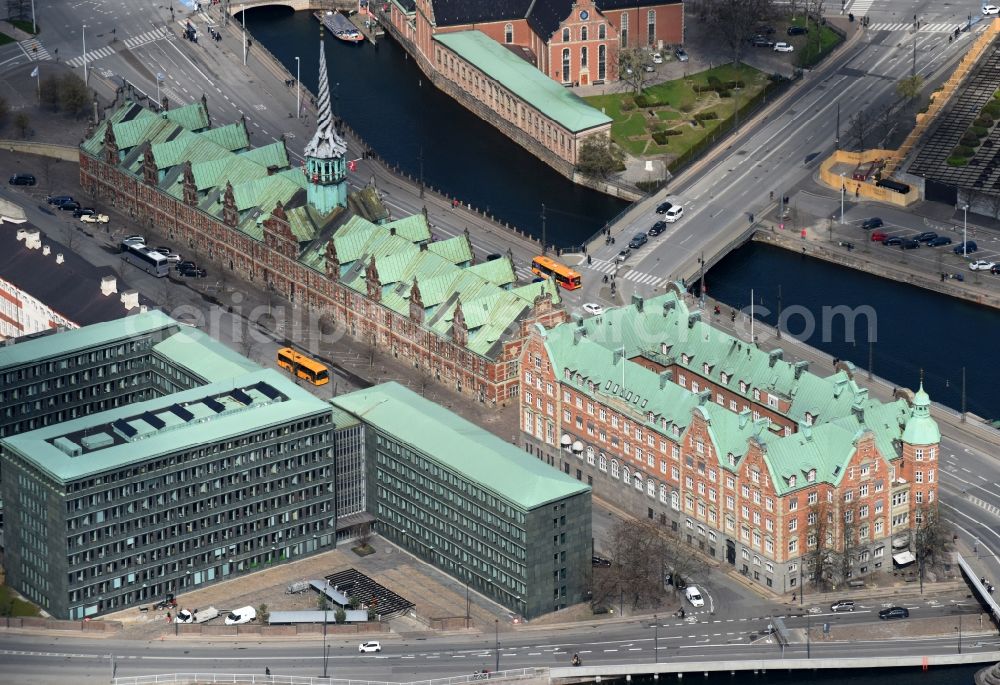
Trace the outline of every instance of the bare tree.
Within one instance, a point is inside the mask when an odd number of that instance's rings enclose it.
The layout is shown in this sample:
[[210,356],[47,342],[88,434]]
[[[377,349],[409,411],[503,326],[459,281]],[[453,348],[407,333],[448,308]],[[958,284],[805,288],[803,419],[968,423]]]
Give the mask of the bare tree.
[[251,323],[247,321],[243,321],[239,329],[239,334],[240,338],[237,342],[239,346],[240,352],[243,356],[254,361],[259,346],[251,328]]
[[808,577],[812,579],[815,588],[827,585],[833,578],[833,557],[831,550],[833,539],[832,524],[832,514],[826,502],[818,502],[810,507],[808,518],[807,552],[804,561],[809,571]]
[[734,61],[739,65],[749,42],[755,34],[758,26],[773,15],[773,0],[706,0],[706,20],[721,42],[728,47]]
[[866,143],[872,124],[870,115],[863,109],[857,112],[848,122],[848,129],[851,135],[857,142],[857,149],[862,150],[866,149]]
[[365,523],[360,526],[358,533],[358,546],[365,548],[369,547],[371,540],[371,528],[369,523]]
[[644,68],[647,60],[646,50],[639,48],[622,47],[615,56],[619,80],[624,87],[637,95],[641,93],[647,80],[647,73]]
[[953,531],[950,525],[939,516],[938,508],[932,506],[925,505],[918,507],[915,513],[914,544],[914,551],[920,563],[921,572],[928,565],[932,566],[941,565],[948,562],[953,538]]
[[856,548],[855,544],[857,537],[857,532],[854,520],[856,513],[852,507],[845,506],[842,512],[842,518],[843,546],[840,561],[840,579],[844,581],[852,575],[852,559]]

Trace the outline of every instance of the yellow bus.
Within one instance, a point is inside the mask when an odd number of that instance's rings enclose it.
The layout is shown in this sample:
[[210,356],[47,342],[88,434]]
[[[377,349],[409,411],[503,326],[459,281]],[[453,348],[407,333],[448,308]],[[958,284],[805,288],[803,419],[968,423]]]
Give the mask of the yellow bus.
[[581,277],[580,273],[560,263],[545,256],[536,256],[533,260],[531,266],[532,272],[543,278],[553,278],[558,285],[568,290],[574,290],[581,287]]
[[299,354],[289,347],[278,349],[277,356],[277,362],[280,367],[316,386],[327,384],[329,380],[329,372],[326,366],[306,356]]

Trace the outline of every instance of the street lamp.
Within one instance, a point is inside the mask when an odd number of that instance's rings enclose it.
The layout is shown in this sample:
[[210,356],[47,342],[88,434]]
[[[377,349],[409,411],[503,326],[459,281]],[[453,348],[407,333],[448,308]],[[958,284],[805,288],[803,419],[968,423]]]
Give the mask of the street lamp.
[[958,630],[958,644],[957,648],[958,650],[958,654],[962,654],[962,616],[960,613],[958,616],[959,621]]
[[469,584],[469,580],[467,575],[465,579],[466,599],[466,628],[470,627],[469,626],[470,620],[470,607]]
[[323,677],[328,678],[328,665],[327,636],[327,616],[329,600],[329,596],[328,592],[329,586],[329,579],[327,578],[325,582],[323,601],[324,614],[323,629]]
[[243,34],[243,65],[246,66],[247,62],[247,38],[245,16],[245,5],[241,3],[241,19]]
[[297,67],[296,78],[296,99],[297,104],[296,113],[296,118],[300,118],[301,106],[300,107],[301,99],[300,62],[300,56],[295,57]]
[[161,102],[160,93],[160,83],[165,80],[165,76],[162,72],[157,72],[155,76],[156,85],[157,89],[157,93],[156,102],[158,108]]
[[88,83],[88,78],[87,63],[86,52],[85,29],[87,28],[84,23],[82,26],[82,47],[83,51],[82,58],[84,77],[85,87]]
[[654,663],[658,663],[658,620],[657,615],[654,614]]
[[499,625],[498,619],[495,619],[495,654],[496,658],[495,667],[495,671],[499,674],[500,666],[499,641],[498,623]]
[[963,223],[963,257],[967,257],[967,212],[969,207],[968,203],[962,206],[964,214]]
[[840,176],[842,180],[841,201],[841,218],[840,223],[843,224],[844,223],[845,203],[846,187],[845,178],[845,172],[841,172]]

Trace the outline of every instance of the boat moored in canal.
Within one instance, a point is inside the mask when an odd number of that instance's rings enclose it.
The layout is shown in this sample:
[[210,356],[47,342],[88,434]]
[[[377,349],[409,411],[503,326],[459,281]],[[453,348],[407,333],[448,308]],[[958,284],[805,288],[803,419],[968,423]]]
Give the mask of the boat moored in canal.
[[315,15],[328,30],[337,38],[345,42],[352,43],[359,43],[364,41],[364,36],[360,30],[343,14],[337,11],[328,10],[324,12],[316,12]]

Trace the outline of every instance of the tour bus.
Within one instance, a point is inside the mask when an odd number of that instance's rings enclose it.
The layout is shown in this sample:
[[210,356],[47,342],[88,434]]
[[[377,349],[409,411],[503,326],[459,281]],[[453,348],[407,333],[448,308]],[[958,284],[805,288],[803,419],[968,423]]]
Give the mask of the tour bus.
[[532,272],[541,277],[546,278],[554,278],[557,284],[567,290],[574,290],[581,287],[581,275],[576,271],[560,263],[545,256],[536,256],[533,260],[531,266]]
[[306,356],[299,354],[289,347],[278,349],[277,356],[277,362],[280,367],[317,386],[327,384],[329,380],[329,373],[326,366]]
[[146,272],[157,277],[164,277],[168,275],[169,269],[169,262],[165,256],[147,247],[143,244],[132,242],[121,242],[121,257],[124,261],[134,265]]

